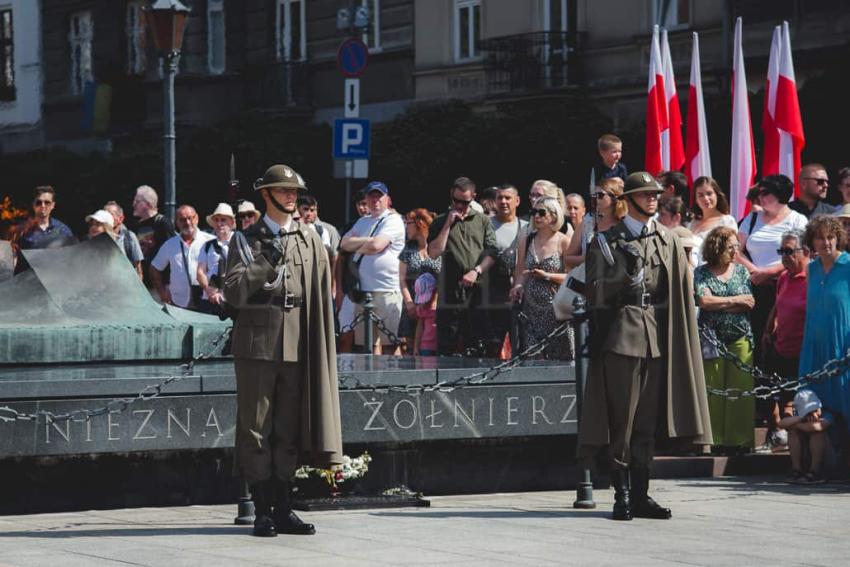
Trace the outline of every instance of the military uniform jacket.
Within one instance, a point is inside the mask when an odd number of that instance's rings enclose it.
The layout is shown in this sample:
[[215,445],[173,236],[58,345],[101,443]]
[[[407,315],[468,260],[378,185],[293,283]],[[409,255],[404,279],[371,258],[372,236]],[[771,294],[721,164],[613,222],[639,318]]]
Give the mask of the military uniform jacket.
[[[695,314],[692,277],[683,247],[678,237],[659,223],[653,223],[656,235],[626,244],[625,238],[632,235],[624,222],[620,222],[603,234],[610,247],[615,264],[606,262],[598,239],[594,239],[589,248],[586,259],[586,292],[591,320],[591,354],[579,438],[579,445],[607,445],[609,441],[607,398],[601,374],[603,357],[610,352],[638,358],[661,357],[665,363],[666,434],[670,437],[690,438],[696,444],[711,444],[711,431],[705,382]],[[646,290],[650,306],[629,305],[628,255],[625,246],[637,246],[645,257]]]
[[[228,259],[224,293],[228,303],[239,311],[234,324],[232,347],[233,357],[274,362],[300,362],[305,372],[302,394],[301,463],[323,468],[342,462],[342,450],[334,328],[330,286],[331,274],[327,256],[318,234],[294,220],[290,228],[294,233],[282,239],[286,245],[283,257],[287,275],[275,289],[264,289],[264,285],[277,280],[278,272],[260,252],[263,242],[276,237],[262,219],[244,231],[235,233]],[[288,292],[293,296],[297,306],[288,309],[283,303]]]

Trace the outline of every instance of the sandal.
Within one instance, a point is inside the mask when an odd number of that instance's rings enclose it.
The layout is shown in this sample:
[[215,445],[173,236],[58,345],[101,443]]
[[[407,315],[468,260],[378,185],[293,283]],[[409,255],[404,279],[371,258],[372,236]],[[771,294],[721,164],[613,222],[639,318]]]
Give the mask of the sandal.
[[785,480],[787,483],[794,484],[799,484],[804,479],[804,475],[798,470],[792,470],[788,475]]

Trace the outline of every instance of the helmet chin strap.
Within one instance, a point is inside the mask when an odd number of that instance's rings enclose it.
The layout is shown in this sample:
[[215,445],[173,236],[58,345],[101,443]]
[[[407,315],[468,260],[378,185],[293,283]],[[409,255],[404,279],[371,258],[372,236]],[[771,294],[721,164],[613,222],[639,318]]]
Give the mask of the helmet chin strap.
[[294,211],[289,211],[284,208],[275,198],[270,190],[266,189],[268,197],[275,208],[281,212],[285,214],[291,215]]
[[629,202],[629,206],[634,207],[639,213],[648,218],[654,216],[643,209],[643,208],[638,205],[631,195],[627,195],[626,198]]

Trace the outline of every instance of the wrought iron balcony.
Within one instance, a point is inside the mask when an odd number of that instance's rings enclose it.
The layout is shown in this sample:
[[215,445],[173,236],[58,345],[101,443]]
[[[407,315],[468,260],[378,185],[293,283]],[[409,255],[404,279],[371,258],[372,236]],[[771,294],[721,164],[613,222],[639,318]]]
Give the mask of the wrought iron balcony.
[[479,49],[484,55],[485,66],[488,89],[491,94],[537,91],[580,85],[582,76],[579,53],[581,34],[574,32],[535,32],[484,39],[479,44]]

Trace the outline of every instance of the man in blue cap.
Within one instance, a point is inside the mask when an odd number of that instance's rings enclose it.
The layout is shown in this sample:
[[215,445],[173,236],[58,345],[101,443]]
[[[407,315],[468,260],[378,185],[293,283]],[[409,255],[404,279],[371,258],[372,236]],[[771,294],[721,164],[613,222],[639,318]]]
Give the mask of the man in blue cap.
[[[379,181],[372,181],[364,189],[370,214],[360,218],[343,237],[340,247],[353,255],[351,260],[357,268],[360,292],[371,292],[373,301],[374,312],[393,333],[397,332],[403,306],[399,280],[399,255],[404,248],[405,238],[404,222],[400,215],[390,208],[389,190],[385,184]],[[398,347],[392,339],[375,328],[372,335],[376,344],[366,345],[366,352],[393,354]],[[355,327],[355,343],[364,344],[364,324]],[[362,311],[362,305],[357,308],[358,313]]]

